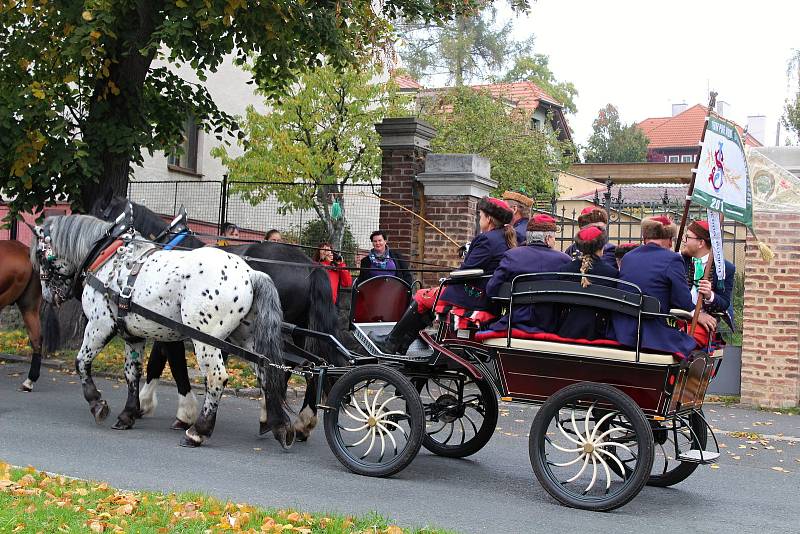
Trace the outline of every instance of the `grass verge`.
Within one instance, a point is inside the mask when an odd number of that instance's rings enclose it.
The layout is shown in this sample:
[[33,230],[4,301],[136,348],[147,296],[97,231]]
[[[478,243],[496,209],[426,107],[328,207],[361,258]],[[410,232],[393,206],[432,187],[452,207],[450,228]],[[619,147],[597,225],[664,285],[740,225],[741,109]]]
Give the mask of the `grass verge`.
[[[125,358],[124,342],[116,336],[101,352],[94,360],[92,368],[94,372],[105,372],[122,378]],[[253,388],[258,387],[257,378],[250,364],[234,357],[228,359],[226,367],[229,377],[227,386],[234,389]],[[27,334],[24,330],[0,331],[0,352],[26,356],[30,356],[31,352]],[[64,362],[68,369],[72,369],[77,350],[63,350],[47,355],[48,358]],[[197,362],[193,352],[187,351],[187,362],[190,368],[197,368]],[[296,385],[304,384],[303,380],[293,375],[292,383]],[[164,374],[164,378],[173,379],[168,365]],[[193,379],[196,384],[202,384],[201,377],[197,376]],[[148,343],[144,354],[149,354],[152,343]]]
[[312,514],[295,510],[276,510],[222,501],[198,493],[184,494],[165,494],[153,492],[132,492],[116,490],[103,483],[78,480],[38,472],[31,467],[23,469],[14,468],[0,461],[0,532],[41,532],[45,533],[70,532],[120,533],[124,532],[183,533],[249,532],[256,533],[369,533],[373,534],[430,533],[446,533],[441,530],[404,529],[375,514],[357,517],[328,514]]

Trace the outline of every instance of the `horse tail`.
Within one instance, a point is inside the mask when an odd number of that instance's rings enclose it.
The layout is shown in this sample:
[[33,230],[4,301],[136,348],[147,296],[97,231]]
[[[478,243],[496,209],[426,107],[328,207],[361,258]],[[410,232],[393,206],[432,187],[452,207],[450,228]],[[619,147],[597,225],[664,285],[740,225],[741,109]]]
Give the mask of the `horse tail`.
[[[253,289],[254,297],[252,306],[256,309],[254,323],[252,328],[255,352],[262,355],[268,356],[271,362],[279,365],[283,365],[283,344],[282,331],[283,315],[279,295],[270,276],[258,271],[250,270],[250,279]],[[284,373],[276,368],[267,368],[265,389],[273,394],[279,393],[279,398],[285,399],[285,392]]]
[[54,307],[43,300],[41,304],[40,311],[42,347],[43,354],[51,354],[55,351],[61,348],[62,340],[60,323]]
[[[323,268],[313,268],[310,277],[309,312],[308,329],[336,336],[337,329],[337,311],[333,300],[329,277]],[[320,355],[331,363],[346,364],[346,362],[336,361],[340,354],[328,342],[315,338],[309,338],[306,343],[306,349],[313,354]]]

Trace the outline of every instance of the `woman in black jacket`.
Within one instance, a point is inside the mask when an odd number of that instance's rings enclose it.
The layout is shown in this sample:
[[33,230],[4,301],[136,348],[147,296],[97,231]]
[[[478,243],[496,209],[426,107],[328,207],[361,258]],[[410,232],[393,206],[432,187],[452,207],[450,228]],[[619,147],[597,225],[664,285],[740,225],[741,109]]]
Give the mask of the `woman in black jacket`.
[[363,258],[360,263],[360,272],[355,282],[356,287],[362,282],[374,277],[383,276],[392,276],[403,279],[410,287],[413,283],[413,277],[404,258],[398,253],[390,250],[386,238],[386,234],[381,230],[377,230],[371,234],[370,239],[373,246],[368,255]]
[[[607,237],[604,224],[586,226],[576,235],[575,246],[582,256],[565,265],[559,272],[565,272],[604,276],[610,278],[618,278],[619,274],[617,270],[602,261],[603,252],[607,242]],[[606,332],[610,316],[610,311],[597,309],[587,306],[576,306],[566,307],[562,312],[559,326],[556,333],[564,338],[592,340],[607,338]],[[616,282],[609,280],[591,280],[586,277],[581,277],[581,283],[582,287],[588,287],[593,283],[607,286],[616,287]]]

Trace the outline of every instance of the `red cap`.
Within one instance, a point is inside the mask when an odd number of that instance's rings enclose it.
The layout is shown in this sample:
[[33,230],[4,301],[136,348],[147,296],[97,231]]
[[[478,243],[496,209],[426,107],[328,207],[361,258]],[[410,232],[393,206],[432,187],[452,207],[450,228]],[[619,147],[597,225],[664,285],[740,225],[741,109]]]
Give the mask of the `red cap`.
[[652,220],[660,223],[665,226],[669,226],[669,225],[673,224],[673,222],[668,216],[664,215],[658,215],[660,216],[656,216],[649,218]]
[[589,241],[593,240],[597,238],[603,234],[603,230],[596,226],[588,226],[579,231],[577,235],[578,238],[584,241]]
[[527,231],[553,232],[557,231],[556,220],[548,214],[537,214],[530,218],[527,227]]
[[593,206],[588,206],[584,208],[581,212],[582,215],[584,215],[592,212],[593,210],[600,209],[598,206],[592,205]]

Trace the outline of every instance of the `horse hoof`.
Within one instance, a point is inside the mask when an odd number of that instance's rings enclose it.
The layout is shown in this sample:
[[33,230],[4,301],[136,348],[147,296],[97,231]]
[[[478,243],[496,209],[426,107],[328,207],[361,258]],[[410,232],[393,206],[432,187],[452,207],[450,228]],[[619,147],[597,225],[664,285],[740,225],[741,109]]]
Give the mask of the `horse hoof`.
[[278,440],[283,449],[286,450],[290,449],[293,444],[295,440],[295,433],[294,429],[290,426],[284,426],[273,430],[276,440]]
[[259,435],[263,435],[269,432],[271,429],[268,423],[262,422],[260,422],[259,431]]
[[19,386],[18,391],[25,392],[32,392],[33,390],[33,382],[29,379],[27,379]]
[[203,442],[197,442],[190,438],[186,436],[185,436],[181,439],[180,444],[181,447],[192,448],[196,448],[201,446]]
[[125,422],[121,419],[118,419],[117,421],[111,428],[115,430],[127,430],[132,428],[133,426],[133,422]]
[[171,423],[170,429],[175,430],[180,430],[184,431],[189,429],[192,425],[189,423],[184,422],[179,419],[176,418],[172,424]]
[[105,420],[108,415],[110,410],[106,401],[104,400],[100,400],[93,403],[90,409],[91,412],[94,417],[97,424],[101,423]]

